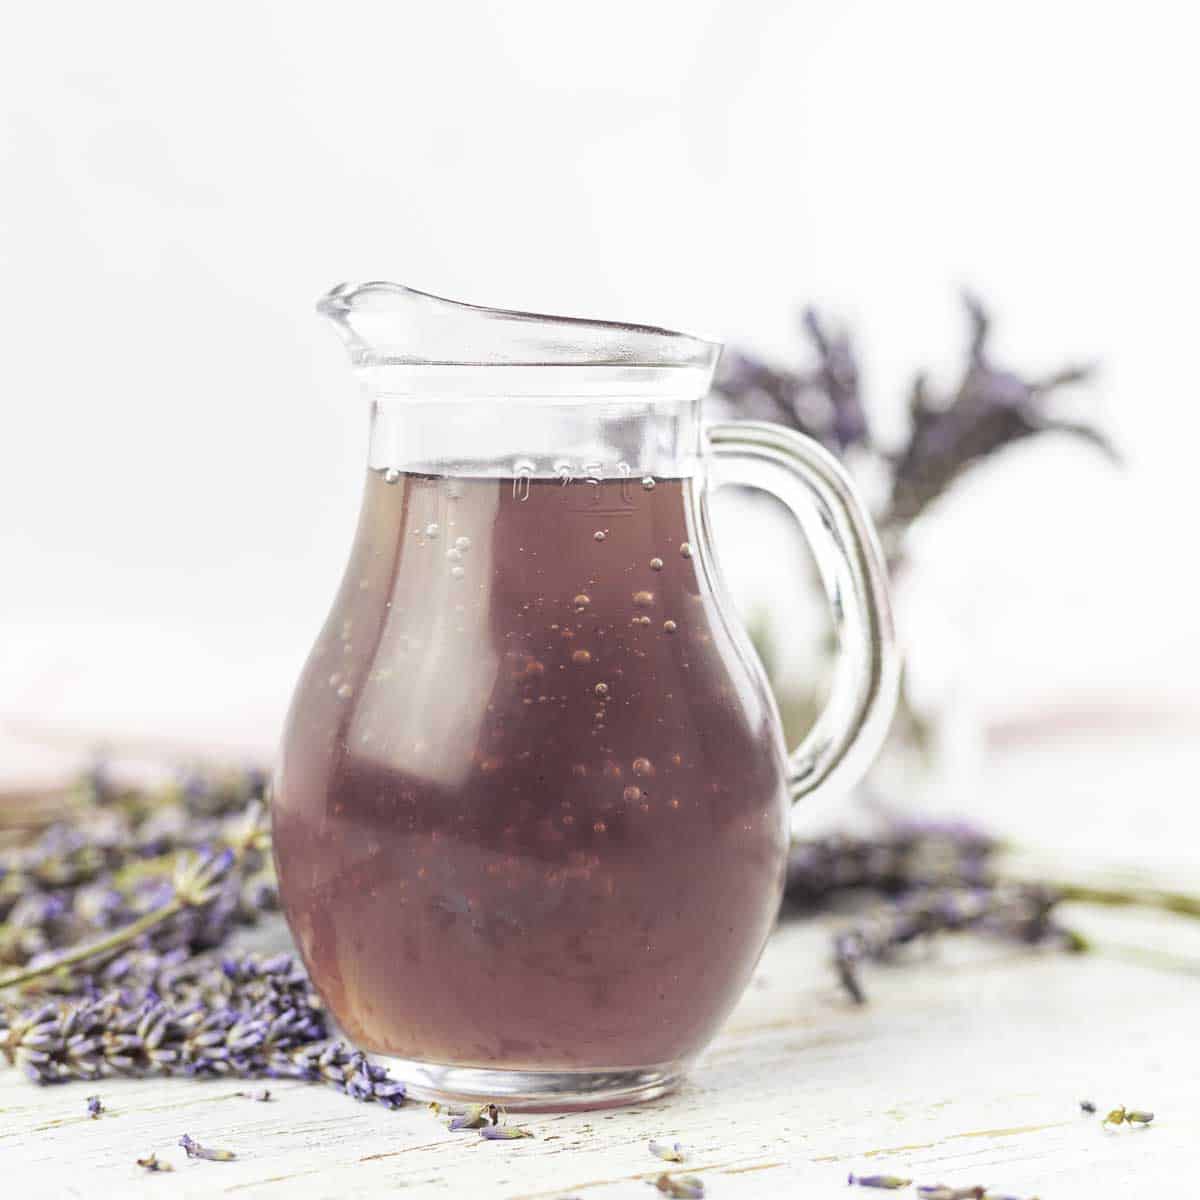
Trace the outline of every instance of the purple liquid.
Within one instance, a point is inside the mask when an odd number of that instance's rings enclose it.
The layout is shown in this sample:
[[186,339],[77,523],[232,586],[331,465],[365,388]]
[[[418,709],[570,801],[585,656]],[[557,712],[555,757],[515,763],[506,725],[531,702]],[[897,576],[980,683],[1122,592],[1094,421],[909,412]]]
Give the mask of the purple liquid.
[[716,608],[688,520],[692,483],[673,480],[561,484],[557,481],[372,475],[343,589],[297,688],[285,738],[275,808],[275,843],[285,912],[315,983],[346,1032],[367,1050],[431,1062],[508,1069],[634,1068],[685,1060],[704,1047],[738,998],[762,949],[778,907],[786,847],[784,762],[773,710]]

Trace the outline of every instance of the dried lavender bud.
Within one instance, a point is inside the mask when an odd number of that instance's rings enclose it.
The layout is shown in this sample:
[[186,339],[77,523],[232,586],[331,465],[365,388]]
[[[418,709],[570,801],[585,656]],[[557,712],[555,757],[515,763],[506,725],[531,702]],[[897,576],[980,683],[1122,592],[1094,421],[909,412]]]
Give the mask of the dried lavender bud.
[[1148,1125],[1154,1118],[1154,1112],[1139,1110],[1127,1110],[1125,1114],[1125,1123],[1132,1124]]
[[189,1158],[197,1158],[212,1161],[232,1161],[237,1157],[233,1151],[205,1147],[194,1140],[188,1135],[184,1133],[179,1140],[179,1145],[183,1148]]
[[897,1190],[907,1187],[911,1183],[910,1179],[889,1175],[882,1175],[860,1176],[850,1173],[847,1180],[847,1185],[889,1190]]
[[1102,1123],[1104,1125],[1121,1125],[1126,1119],[1126,1108],[1122,1105],[1117,1108],[1112,1110],[1107,1114]]
[[136,1165],[141,1167],[150,1172],[168,1172],[174,1169],[170,1163],[159,1160],[156,1154],[152,1153],[147,1156],[136,1160]]
[[686,1155],[685,1149],[679,1142],[669,1143],[662,1143],[652,1139],[648,1144],[649,1151],[661,1159],[668,1161],[681,1162],[685,1161]]
[[240,1091],[236,1093],[237,1096],[250,1099],[259,1102],[268,1102],[272,1099],[270,1090],[264,1088],[252,1091]]
[[105,1111],[105,1107],[98,1095],[88,1096],[86,1102],[88,1114],[92,1119],[96,1119]]
[[467,1106],[462,1113],[454,1115],[448,1124],[448,1129],[452,1131],[469,1130],[477,1130],[489,1125],[495,1125],[499,1123],[500,1111],[499,1106],[492,1104],[477,1104]]
[[682,1176],[663,1173],[653,1182],[656,1188],[670,1197],[680,1200],[696,1200],[705,1196],[705,1187],[703,1181],[697,1177],[690,1175]]
[[1088,1114],[1095,1114],[1097,1110],[1095,1104],[1088,1100],[1080,1101],[1080,1108],[1083,1113]]
[[489,1140],[514,1140],[524,1138],[533,1138],[533,1134],[527,1130],[516,1126],[502,1126],[488,1123],[479,1129],[480,1137]]
[[953,1187],[946,1185],[918,1185],[917,1192],[922,1200],[983,1200],[986,1190],[983,1186]]

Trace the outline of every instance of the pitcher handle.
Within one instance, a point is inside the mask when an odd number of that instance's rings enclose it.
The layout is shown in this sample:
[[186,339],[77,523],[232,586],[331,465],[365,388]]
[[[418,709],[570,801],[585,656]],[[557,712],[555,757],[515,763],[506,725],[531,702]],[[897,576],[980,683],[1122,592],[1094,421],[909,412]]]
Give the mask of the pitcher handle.
[[898,693],[900,657],[895,638],[886,565],[873,524],[848,475],[834,457],[814,441],[774,423],[741,421],[709,425],[706,436],[719,469],[716,485],[736,484],[766,491],[781,501],[799,522],[815,558],[829,600],[839,647],[839,658],[828,703],[805,738],[789,757],[791,795],[794,802],[825,783],[847,792],[862,778],[881,746],[893,714]]

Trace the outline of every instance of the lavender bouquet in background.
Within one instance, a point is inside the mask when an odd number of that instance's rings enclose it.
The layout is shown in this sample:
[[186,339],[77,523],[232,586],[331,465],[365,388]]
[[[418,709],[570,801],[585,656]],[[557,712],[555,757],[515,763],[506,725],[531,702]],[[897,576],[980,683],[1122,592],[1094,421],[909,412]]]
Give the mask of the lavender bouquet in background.
[[[726,351],[714,387],[736,418],[774,420],[813,438],[841,459],[852,473],[871,479],[880,497],[874,514],[897,591],[904,589],[910,569],[909,535],[920,518],[949,495],[971,470],[1011,446],[1050,432],[1084,440],[1115,461],[1114,447],[1097,427],[1055,415],[1049,402],[1062,388],[1089,380],[1092,368],[1071,365],[1042,378],[1030,378],[994,363],[988,351],[989,315],[976,297],[964,296],[970,331],[966,361],[956,386],[944,395],[935,391],[926,373],[917,374],[904,401],[908,430],[898,445],[886,446],[873,429],[863,397],[857,357],[848,333],[830,328],[813,308],[803,313],[803,328],[815,354],[811,365],[795,368],[777,366],[738,350]],[[882,765],[899,759],[908,764],[903,777],[912,780],[912,765],[928,771],[938,740],[939,714],[916,697],[907,676]],[[824,680],[807,692],[787,685],[772,629],[761,614],[752,614],[748,623],[779,696],[785,727],[793,744],[803,735],[821,707]],[[821,605],[818,580],[813,579],[814,605]],[[910,661],[922,648],[905,646]]]

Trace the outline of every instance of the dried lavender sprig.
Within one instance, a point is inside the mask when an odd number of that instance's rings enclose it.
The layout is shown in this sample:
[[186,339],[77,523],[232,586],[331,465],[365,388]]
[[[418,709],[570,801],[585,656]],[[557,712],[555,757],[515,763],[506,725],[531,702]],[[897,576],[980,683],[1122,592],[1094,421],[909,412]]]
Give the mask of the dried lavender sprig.
[[138,802],[95,801],[91,808],[81,809],[76,824],[51,826],[29,846],[0,852],[0,965],[23,966],[54,950],[68,949],[142,918],[169,898],[171,873],[180,850],[210,853],[225,845],[239,850],[236,878],[231,873],[220,897],[200,916],[192,912],[154,935],[156,945],[189,944],[201,950],[221,943],[230,925],[251,923],[277,904],[265,825],[248,826],[247,821],[263,808],[260,796],[243,801],[243,811],[232,821],[227,811],[216,817],[194,815],[178,797],[186,793],[172,785],[165,792],[171,798],[160,802],[158,792],[138,793]]
[[1066,367],[1041,380],[1030,380],[993,364],[986,349],[992,321],[978,298],[965,293],[964,302],[971,329],[967,364],[957,389],[949,401],[932,399],[925,376],[917,376],[910,398],[911,429],[907,443],[892,462],[892,489],[888,507],[881,517],[881,533],[892,542],[973,465],[1012,444],[1043,432],[1061,432],[1083,438],[1115,459],[1117,454],[1108,439],[1093,426],[1052,417],[1045,409],[1045,400],[1058,388],[1090,379],[1092,368],[1083,366]]
[[1010,885],[1001,887],[943,888],[912,892],[893,901],[864,922],[836,934],[833,941],[833,962],[840,984],[854,1002],[861,1004],[867,999],[860,978],[861,963],[889,961],[903,947],[936,934],[970,931],[983,932],[1028,946],[1049,945],[1076,951],[1085,947],[1082,937],[1058,924],[1051,915],[1061,896],[1039,885]]
[[199,855],[187,854],[180,857],[176,867],[172,896],[161,905],[98,941],[83,944],[50,959],[0,977],[0,990],[25,984],[35,979],[108,954],[134,941],[189,908],[201,908],[217,898],[221,884],[237,860],[234,849],[228,849],[218,854]]
[[993,881],[992,860],[1002,844],[970,823],[959,821],[926,821],[898,820],[872,836],[837,834],[794,842],[790,850],[785,897],[791,907],[807,909],[825,905],[839,893],[865,888],[887,895],[898,895],[919,888],[939,886],[981,886]]
[[155,1075],[197,1077],[289,1078],[330,1084],[353,1098],[395,1108],[405,1101],[405,1085],[391,1080],[386,1069],[332,1037],[328,1019],[304,972],[290,956],[225,958],[189,956],[186,951],[162,955],[135,950],[83,982],[85,998],[56,998],[21,1009],[9,1009],[0,1016],[0,1052],[38,1083],[52,1083],[117,1075]]
[[876,450],[863,406],[856,355],[846,333],[830,334],[812,309],[805,314],[804,327],[817,353],[817,364],[809,369],[779,368],[735,349],[725,353],[713,389],[733,405],[738,417],[775,419],[813,437],[837,454],[869,452],[890,481],[890,494],[877,520],[893,565],[902,560],[902,539],[913,522],[979,462],[1015,443],[1046,432],[1059,432],[1084,439],[1115,459],[1116,453],[1107,438],[1092,425],[1054,417],[1045,403],[1060,388],[1090,379],[1090,367],[1070,366],[1037,380],[994,365],[987,350],[991,321],[978,299],[966,294],[964,303],[970,325],[967,361],[959,383],[949,397],[934,396],[926,375],[917,376],[908,399],[910,426],[906,440],[897,453],[887,454]]

